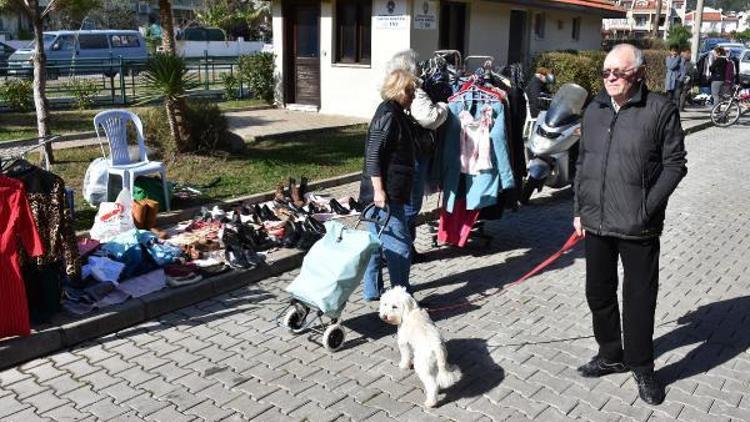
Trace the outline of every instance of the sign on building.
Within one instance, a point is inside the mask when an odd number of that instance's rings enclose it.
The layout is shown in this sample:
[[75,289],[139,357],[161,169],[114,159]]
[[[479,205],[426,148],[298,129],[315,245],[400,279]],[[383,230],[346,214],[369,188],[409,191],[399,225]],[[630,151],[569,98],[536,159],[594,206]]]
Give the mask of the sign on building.
[[415,29],[426,30],[437,30],[437,2],[432,0],[415,0],[414,7],[414,25]]

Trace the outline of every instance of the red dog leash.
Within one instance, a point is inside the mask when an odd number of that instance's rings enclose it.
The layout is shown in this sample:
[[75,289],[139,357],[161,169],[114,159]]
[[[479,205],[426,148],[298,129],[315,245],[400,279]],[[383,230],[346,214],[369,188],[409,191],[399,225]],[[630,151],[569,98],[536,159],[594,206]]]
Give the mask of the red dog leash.
[[504,285],[497,292],[472,300],[461,303],[442,306],[434,308],[427,308],[427,312],[437,312],[464,307],[492,296],[505,293],[509,288],[522,283],[542,270],[570,250],[584,238],[579,236],[574,232],[560,249],[530,271],[515,281]]

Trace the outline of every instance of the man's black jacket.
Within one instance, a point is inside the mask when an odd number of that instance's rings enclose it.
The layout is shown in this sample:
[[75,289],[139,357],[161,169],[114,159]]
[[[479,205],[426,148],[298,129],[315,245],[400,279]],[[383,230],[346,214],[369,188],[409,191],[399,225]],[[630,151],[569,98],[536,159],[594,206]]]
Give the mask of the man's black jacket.
[[633,96],[616,114],[609,95],[603,90],[589,105],[584,113],[580,153],[578,158],[575,188],[575,215],[581,218],[584,228],[590,233],[627,239],[642,239],[659,236],[662,232],[668,198],[687,172],[683,133],[677,109],[673,103],[663,96],[649,92],[644,83]]

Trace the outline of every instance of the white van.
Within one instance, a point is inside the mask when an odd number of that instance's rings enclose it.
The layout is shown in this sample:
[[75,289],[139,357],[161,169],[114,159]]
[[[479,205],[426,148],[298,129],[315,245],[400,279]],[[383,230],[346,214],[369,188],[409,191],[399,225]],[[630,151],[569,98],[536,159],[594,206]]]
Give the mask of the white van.
[[[88,30],[86,31],[56,31],[44,32],[43,39],[44,47],[47,58],[48,74],[54,76],[58,75],[103,73],[108,76],[116,74],[119,70],[121,58],[129,63],[137,63],[142,64],[146,62],[148,55],[144,37],[136,30]],[[29,76],[33,74],[33,66],[32,59],[34,52],[35,42],[33,41],[24,48],[18,50],[8,58],[8,75]]]

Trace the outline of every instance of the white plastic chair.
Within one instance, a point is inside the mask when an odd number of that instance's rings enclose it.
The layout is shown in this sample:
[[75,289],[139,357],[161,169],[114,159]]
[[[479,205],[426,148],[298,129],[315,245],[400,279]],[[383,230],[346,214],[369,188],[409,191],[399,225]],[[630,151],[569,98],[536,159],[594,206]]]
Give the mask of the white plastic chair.
[[[98,113],[94,118],[94,124],[98,140],[102,148],[102,152],[106,157],[100,135],[100,126],[103,130],[109,144],[110,152],[108,159],[110,165],[108,173],[118,175],[122,178],[122,186],[129,188],[132,195],[135,180],[139,175],[160,174],[164,192],[166,210],[171,211],[166,174],[167,170],[165,165],[161,162],[148,160],[144,139],[142,122],[136,114],[126,110],[108,110]],[[127,125],[128,121],[132,121],[135,127],[137,141],[139,149],[139,159],[135,162],[131,160],[128,148]]]

